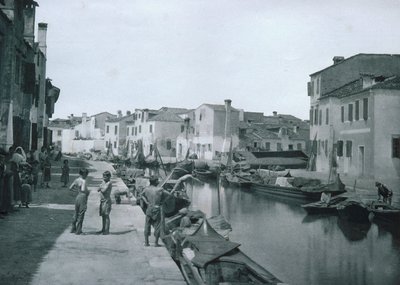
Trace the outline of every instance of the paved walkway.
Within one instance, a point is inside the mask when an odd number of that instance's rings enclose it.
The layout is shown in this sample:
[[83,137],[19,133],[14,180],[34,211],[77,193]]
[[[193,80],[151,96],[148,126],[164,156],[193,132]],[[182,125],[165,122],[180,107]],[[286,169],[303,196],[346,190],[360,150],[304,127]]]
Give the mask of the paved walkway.
[[[186,284],[178,268],[169,255],[166,248],[144,247],[143,242],[144,214],[138,206],[132,206],[126,198],[121,205],[112,204],[110,235],[105,236],[95,234],[101,227],[101,218],[98,214],[99,195],[96,186],[101,182],[102,172],[112,169],[106,162],[90,162],[92,170],[89,175],[92,182],[89,187],[91,191],[88,201],[88,207],[83,226],[84,235],[69,234],[70,228],[66,229],[58,238],[53,247],[44,258],[32,280],[31,284],[83,284],[87,285],[96,284],[163,284],[167,285]],[[113,178],[114,189],[120,191],[126,188],[121,179]],[[73,205],[62,205],[62,207],[71,208]],[[57,207],[57,205],[46,205],[50,207]]]

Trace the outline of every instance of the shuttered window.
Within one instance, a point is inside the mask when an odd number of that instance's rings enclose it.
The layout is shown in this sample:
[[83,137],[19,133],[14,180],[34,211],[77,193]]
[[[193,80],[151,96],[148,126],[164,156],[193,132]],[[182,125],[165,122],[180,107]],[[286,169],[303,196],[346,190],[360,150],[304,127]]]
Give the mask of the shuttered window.
[[396,136],[392,138],[392,157],[395,158],[400,158],[400,135],[398,136]]
[[343,142],[344,141],[340,140],[338,141],[337,142],[337,156],[342,157],[343,155]]
[[341,122],[344,122],[344,106],[341,106]]
[[352,122],[353,120],[353,104],[349,104],[348,107],[348,121]]
[[369,113],[368,106],[368,98],[364,98],[363,101],[363,118],[364,120],[368,120],[368,111]]
[[359,103],[359,102],[358,99],[355,103],[355,120],[358,121],[359,119],[359,106],[360,108]]
[[346,157],[352,157],[352,141],[346,141]]

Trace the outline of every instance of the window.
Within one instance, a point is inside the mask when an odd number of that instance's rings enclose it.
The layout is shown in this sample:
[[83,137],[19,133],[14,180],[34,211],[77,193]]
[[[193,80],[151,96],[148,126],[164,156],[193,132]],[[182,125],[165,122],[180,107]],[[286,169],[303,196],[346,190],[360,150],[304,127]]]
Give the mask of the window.
[[137,127],[135,127],[135,136],[136,136],[138,132],[137,131]]
[[291,144],[289,144],[288,147],[289,150],[293,150],[293,145]]
[[265,148],[268,152],[270,150],[271,146],[270,147],[270,142],[266,142],[265,144]]
[[400,135],[399,135],[392,137],[392,157],[395,158],[400,158]]
[[320,78],[317,78],[317,82],[316,93],[318,95],[320,91]]
[[131,132],[132,137],[134,134],[134,127],[132,127]]
[[311,107],[310,112],[310,125],[313,125],[313,119],[314,109],[315,108]]
[[185,126],[183,125],[181,125],[181,132],[184,132],[185,128]]
[[329,123],[329,110],[327,107],[326,111],[326,115],[325,122],[327,126]]
[[322,125],[322,110],[319,110],[319,125]]
[[368,120],[368,98],[364,98],[363,101],[363,118],[364,120]]
[[353,104],[349,104],[348,107],[348,121],[352,122],[353,120]]
[[75,132],[75,137],[78,138],[79,136],[79,131],[77,129]]
[[171,141],[172,140],[167,140],[166,145],[167,150],[170,150],[172,146]]
[[316,106],[314,113],[314,124],[317,125],[318,125],[318,109]]
[[337,140],[337,156],[342,157],[343,155],[343,141],[339,140],[338,142]]
[[319,156],[321,153],[321,140],[318,140],[317,153]]
[[106,129],[106,133],[109,133],[109,126],[107,124]]
[[281,143],[277,143],[277,151],[282,151],[282,144]]
[[141,126],[140,124],[138,131],[140,134],[141,132]]
[[358,121],[359,119],[359,100],[356,100],[355,103],[355,121]]
[[114,148],[117,148],[117,143],[118,142],[114,141]]
[[301,150],[302,148],[302,144],[301,143],[297,143],[297,150]]
[[149,146],[149,150],[151,155],[153,154],[153,144],[150,144]]
[[57,133],[58,136],[61,136],[62,134],[62,130],[58,130]]
[[106,148],[108,148],[109,144],[107,140],[106,143]]
[[180,142],[178,146],[178,151],[179,155],[182,155],[183,149],[182,145]]
[[129,126],[127,129],[127,136],[129,136]]
[[153,125],[149,125],[149,132],[152,133],[153,131]]
[[257,148],[258,147],[258,143],[256,142],[253,143],[254,148]]
[[328,140],[325,140],[324,147],[325,152],[325,156],[328,156]]
[[346,157],[352,157],[352,141],[346,141]]
[[341,106],[341,122],[344,122],[344,106]]
[[208,144],[208,151],[212,151],[212,149],[211,144]]
[[115,126],[114,129],[114,134],[117,135],[118,133],[118,126]]

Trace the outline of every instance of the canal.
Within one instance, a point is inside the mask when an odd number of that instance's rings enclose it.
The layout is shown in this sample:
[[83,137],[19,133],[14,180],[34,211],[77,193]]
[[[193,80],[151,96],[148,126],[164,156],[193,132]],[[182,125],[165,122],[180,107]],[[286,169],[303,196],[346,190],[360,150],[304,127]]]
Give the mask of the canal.
[[207,183],[203,185],[194,185],[188,189],[188,194],[192,201],[191,209],[204,211],[208,217],[221,213],[232,226],[233,230],[230,235],[230,240],[241,243],[240,249],[283,281],[290,284],[400,284],[400,229],[374,223],[365,225],[350,224],[336,216],[309,216],[300,206],[301,202],[280,200],[235,188],[220,187],[219,196],[216,185]]

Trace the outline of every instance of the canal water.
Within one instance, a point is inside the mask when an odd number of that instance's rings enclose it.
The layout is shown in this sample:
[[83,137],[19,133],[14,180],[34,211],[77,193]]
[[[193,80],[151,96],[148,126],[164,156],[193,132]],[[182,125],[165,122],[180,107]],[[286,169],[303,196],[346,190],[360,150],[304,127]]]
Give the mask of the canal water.
[[245,191],[235,188],[220,187],[219,196],[216,185],[207,183],[203,185],[194,184],[188,190],[188,194],[192,201],[191,209],[204,211],[208,217],[221,213],[232,226],[233,230],[230,235],[230,239],[241,244],[241,250],[284,282],[290,284],[375,284],[396,285],[400,284],[400,229],[374,223],[365,225],[351,224],[335,216],[309,216],[300,206],[301,202],[284,200],[277,200],[271,197]]

